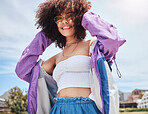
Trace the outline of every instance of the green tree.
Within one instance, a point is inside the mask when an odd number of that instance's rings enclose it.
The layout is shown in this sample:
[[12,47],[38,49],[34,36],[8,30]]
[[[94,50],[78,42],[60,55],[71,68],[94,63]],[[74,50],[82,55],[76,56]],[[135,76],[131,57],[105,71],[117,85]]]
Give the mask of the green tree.
[[11,95],[8,96],[8,100],[6,100],[6,103],[11,110],[11,112],[14,112],[16,114],[21,114],[23,112],[28,110],[28,106],[27,103],[28,105],[27,100],[27,92],[24,96],[23,93],[18,87],[14,87],[14,88],[10,90],[9,94]]

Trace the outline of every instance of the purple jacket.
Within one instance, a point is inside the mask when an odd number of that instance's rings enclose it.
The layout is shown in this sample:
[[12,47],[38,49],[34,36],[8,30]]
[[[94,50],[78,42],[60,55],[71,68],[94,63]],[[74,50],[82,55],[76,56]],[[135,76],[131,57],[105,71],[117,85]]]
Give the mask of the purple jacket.
[[[100,18],[100,16],[91,12],[86,12],[83,17],[82,22],[82,26],[92,34],[90,35],[97,37],[97,39],[93,44],[91,47],[91,71],[90,71],[92,80],[91,81],[92,85],[91,89],[92,93],[90,97],[91,98],[93,99],[103,114],[114,114],[118,113],[119,109],[119,102],[117,97],[119,97],[118,94],[118,90],[116,86],[110,71],[109,67],[112,63],[113,59],[115,59],[115,55],[118,50],[118,49],[126,40],[119,37],[117,31],[117,30],[113,25],[106,22]],[[16,66],[15,70],[18,77],[25,81],[27,81],[30,85],[29,84],[28,99],[28,108],[29,114],[35,114],[37,111],[37,89],[38,79],[41,72],[40,71],[40,67],[38,59],[38,58],[40,54],[41,56],[44,51],[52,42],[49,38],[48,39],[42,31],[38,33],[37,34],[31,43],[27,46],[23,52],[21,57]],[[57,85],[52,80],[51,83],[53,82],[53,85]]]

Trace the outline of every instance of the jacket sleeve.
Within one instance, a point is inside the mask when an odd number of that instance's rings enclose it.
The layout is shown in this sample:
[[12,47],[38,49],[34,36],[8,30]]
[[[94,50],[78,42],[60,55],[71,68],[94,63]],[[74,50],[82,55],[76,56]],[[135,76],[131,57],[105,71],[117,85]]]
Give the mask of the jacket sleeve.
[[36,34],[35,38],[33,40],[25,49],[22,54],[22,55],[17,64],[16,67],[15,71],[18,77],[28,82],[30,82],[31,78],[31,76],[32,70],[37,63],[37,62],[39,55],[43,55],[42,54],[47,47],[52,43],[51,39],[47,38],[43,32],[41,30],[40,32]]
[[86,12],[83,16],[82,21],[82,25],[85,29],[89,31],[92,36],[96,36],[99,42],[98,44],[99,46],[100,51],[103,52],[104,55],[106,60],[108,61],[112,59],[114,57],[115,57],[116,52],[117,52],[119,47],[127,40],[120,38],[117,32],[117,30],[113,25],[106,22],[100,18],[100,16],[92,12]]

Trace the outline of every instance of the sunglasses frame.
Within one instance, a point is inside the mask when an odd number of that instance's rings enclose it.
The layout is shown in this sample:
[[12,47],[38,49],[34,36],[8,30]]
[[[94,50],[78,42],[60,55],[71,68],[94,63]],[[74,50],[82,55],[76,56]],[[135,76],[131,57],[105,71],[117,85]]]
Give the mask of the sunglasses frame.
[[[68,22],[68,18],[70,18],[72,19],[73,15],[73,13],[69,12],[71,13],[68,13],[64,16],[59,15],[61,16],[56,16],[54,17],[54,21],[56,24],[63,21],[64,17]],[[55,19],[58,17],[62,17],[58,20],[62,20],[58,22],[59,21]],[[67,14],[68,15],[71,14],[70,17],[67,17],[66,19]]]

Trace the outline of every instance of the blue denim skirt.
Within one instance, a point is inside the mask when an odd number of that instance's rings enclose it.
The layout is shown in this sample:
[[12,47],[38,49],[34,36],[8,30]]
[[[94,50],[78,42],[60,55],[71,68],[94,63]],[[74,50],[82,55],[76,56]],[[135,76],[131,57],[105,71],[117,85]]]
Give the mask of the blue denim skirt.
[[58,98],[54,98],[55,102],[55,103],[50,112],[48,113],[51,114],[102,114],[98,108],[97,107],[94,101],[92,100],[88,97],[84,98],[82,96],[80,97],[66,97]]

